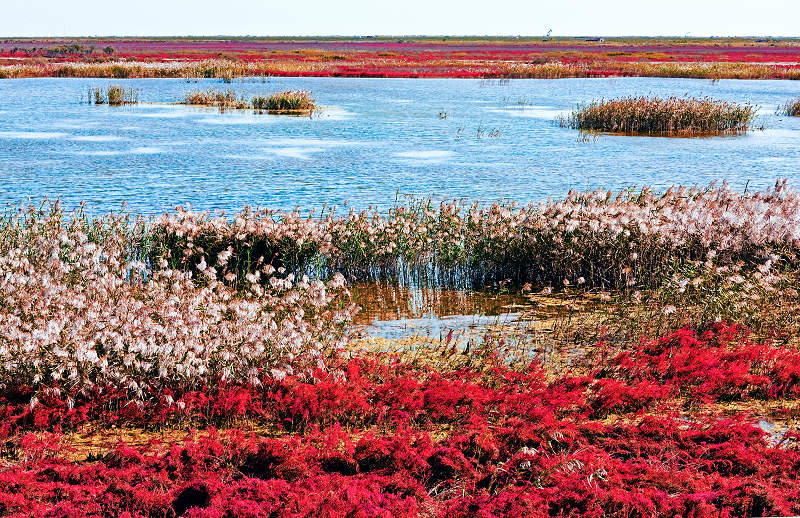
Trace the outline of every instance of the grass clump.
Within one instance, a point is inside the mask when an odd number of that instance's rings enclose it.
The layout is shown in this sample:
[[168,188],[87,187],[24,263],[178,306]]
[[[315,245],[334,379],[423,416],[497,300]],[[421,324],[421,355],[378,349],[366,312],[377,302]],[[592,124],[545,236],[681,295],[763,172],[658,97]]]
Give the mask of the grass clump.
[[223,111],[227,109],[251,109],[261,112],[266,111],[272,113],[309,113],[316,107],[309,91],[289,90],[266,96],[255,96],[249,101],[242,97],[238,96],[231,89],[220,93],[212,88],[206,91],[195,91],[186,95],[183,104],[216,107]]
[[314,109],[315,105],[314,101],[311,97],[311,92],[299,90],[289,90],[273,94],[267,97],[259,96],[254,97],[252,101],[253,107],[258,110],[263,110],[271,112],[287,112],[310,111]]
[[587,131],[595,131],[619,133],[700,135],[734,133],[747,131],[754,120],[757,108],[749,103],[742,105],[725,101],[719,101],[708,98],[684,98],[672,97],[665,99],[657,97],[641,96],[637,97],[631,96],[618,99],[600,101],[581,106],[568,116],[558,119],[561,126]]
[[185,96],[184,104],[217,107],[221,110],[232,109],[247,109],[252,106],[245,99],[237,97],[236,93],[231,90],[221,92],[215,91],[212,87],[206,91],[197,91],[191,92]]
[[93,103],[97,105],[107,104],[111,106],[119,106],[127,104],[138,104],[138,91],[133,89],[126,89],[118,85],[111,85],[105,89],[96,87],[89,90],[88,96],[89,104]]
[[796,116],[800,117],[800,97],[789,101],[787,101],[780,111],[783,114],[789,116]]

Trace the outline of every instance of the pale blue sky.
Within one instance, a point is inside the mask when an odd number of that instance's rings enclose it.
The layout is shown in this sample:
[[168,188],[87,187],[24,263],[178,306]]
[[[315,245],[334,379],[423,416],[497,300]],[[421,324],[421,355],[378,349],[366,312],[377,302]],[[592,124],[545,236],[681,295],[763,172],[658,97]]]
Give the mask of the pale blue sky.
[[0,0],[0,36],[91,35],[295,35],[443,34],[454,35],[540,35],[552,27],[554,35],[755,35],[800,36],[800,0],[666,0],[661,2],[644,0],[397,0],[390,2],[374,0],[132,0],[119,2],[104,0]]

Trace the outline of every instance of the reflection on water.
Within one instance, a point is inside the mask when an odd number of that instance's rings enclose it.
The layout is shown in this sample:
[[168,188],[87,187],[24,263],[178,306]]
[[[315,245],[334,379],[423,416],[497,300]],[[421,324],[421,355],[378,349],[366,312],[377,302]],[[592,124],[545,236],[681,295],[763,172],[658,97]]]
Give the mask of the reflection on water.
[[598,308],[595,296],[558,293],[548,295],[513,293],[483,290],[470,290],[398,287],[387,283],[374,283],[362,282],[352,287],[355,302],[363,308],[351,329],[361,336],[360,344],[372,350],[406,353],[410,352],[427,354],[433,351],[434,356],[457,354],[467,355],[488,343],[508,361],[527,363],[534,360],[540,361],[554,368],[566,368],[585,354],[586,341],[575,341],[569,327],[581,329],[586,325],[597,327],[594,319]]
[[355,302],[362,308],[356,318],[356,324],[367,324],[377,321],[455,316],[460,315],[476,315],[497,316],[519,311],[530,306],[526,297],[519,293],[498,292],[486,290],[475,291],[439,288],[415,287],[403,287],[387,282],[364,282],[355,284],[351,289]]
[[426,287],[403,287],[388,283],[363,282],[352,286],[354,300],[361,308],[354,322],[355,326],[370,336],[391,339],[397,339],[412,336],[440,337],[458,341],[469,335],[479,335],[493,327],[515,325],[520,320],[522,312],[533,307],[523,294],[481,290],[477,291]]

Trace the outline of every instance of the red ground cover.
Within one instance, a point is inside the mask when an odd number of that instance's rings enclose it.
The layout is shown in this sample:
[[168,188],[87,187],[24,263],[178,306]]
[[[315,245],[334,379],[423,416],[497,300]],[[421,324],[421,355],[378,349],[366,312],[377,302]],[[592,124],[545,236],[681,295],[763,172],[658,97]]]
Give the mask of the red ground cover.
[[177,39],[40,39],[6,40],[0,43],[0,56],[46,55],[47,49],[74,43],[95,48],[92,54],[103,55],[102,49],[109,46],[115,48],[114,56],[141,59],[196,59],[215,58],[222,54],[247,59],[260,58],[297,57],[300,51],[315,51],[319,53],[342,53],[349,59],[379,56],[383,58],[405,57],[423,61],[437,59],[478,59],[527,61],[536,56],[552,56],[558,58],[584,56],[586,60],[603,59],[614,61],[685,61],[800,63],[800,45],[751,42],[715,43],[711,40],[701,44],[649,43],[645,40],[635,43],[614,42],[590,43],[578,40],[567,42],[539,42],[527,40],[500,40],[480,42],[423,40],[372,40],[364,39],[342,40],[306,39],[279,40],[257,39]]
[[[126,401],[122,393],[82,394],[45,396],[31,409],[24,387],[7,396],[2,406],[5,467],[0,469],[0,514],[23,516],[544,516],[752,516],[800,514],[800,450],[793,430],[776,437],[765,434],[746,414],[724,415],[702,410],[698,403],[795,401],[800,385],[800,352],[751,342],[736,326],[720,325],[700,335],[686,329],[623,349],[599,344],[585,369],[553,378],[535,364],[519,372],[492,360],[445,373],[388,359],[356,358],[314,379],[264,380],[263,387],[217,386],[198,391],[167,390],[137,405]],[[178,420],[212,427],[185,441],[133,447],[121,445],[102,455],[71,462],[62,457],[71,450],[61,435],[31,431],[73,427],[81,423],[161,425]],[[230,427],[236,416],[262,427],[260,434]],[[229,429],[219,433],[212,426],[223,425]]]
[[[362,39],[342,40],[306,39],[279,40],[257,39],[77,39],[73,40],[43,39],[5,40],[0,44],[0,61],[9,64],[47,62],[53,63],[113,60],[161,62],[194,61],[220,58],[263,63],[264,73],[298,75],[396,77],[514,77],[509,66],[545,62],[587,66],[589,70],[579,72],[581,76],[631,75],[644,72],[625,69],[621,65],[635,63],[744,63],[797,67],[800,62],[800,46],[794,42],[773,42],[750,40],[700,40],[687,43],[668,40],[624,40],[604,42],[589,42],[579,39],[544,41],[525,39],[499,39],[483,41],[422,39]],[[324,63],[324,67],[314,70],[287,70],[285,64],[300,64],[309,62]],[[110,54],[103,51],[108,47],[114,49]]]

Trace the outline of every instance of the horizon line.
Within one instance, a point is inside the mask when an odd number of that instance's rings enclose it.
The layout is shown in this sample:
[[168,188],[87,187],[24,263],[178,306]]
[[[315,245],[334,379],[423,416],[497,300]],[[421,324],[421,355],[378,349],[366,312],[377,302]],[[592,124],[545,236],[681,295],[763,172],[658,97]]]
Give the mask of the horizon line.
[[800,39],[800,35],[668,35],[615,35],[593,34],[560,35],[514,34],[350,34],[290,35],[216,34],[170,34],[155,34],[153,35],[46,35],[24,36],[0,36],[0,39],[26,39],[49,38],[80,39],[124,38],[131,39],[166,38],[226,39],[235,38],[268,39],[275,38],[314,39],[337,38],[367,39],[424,38],[496,38],[523,39],[546,38],[550,40],[562,38],[576,39],[581,38],[638,39],[752,39],[762,38],[781,40]]

